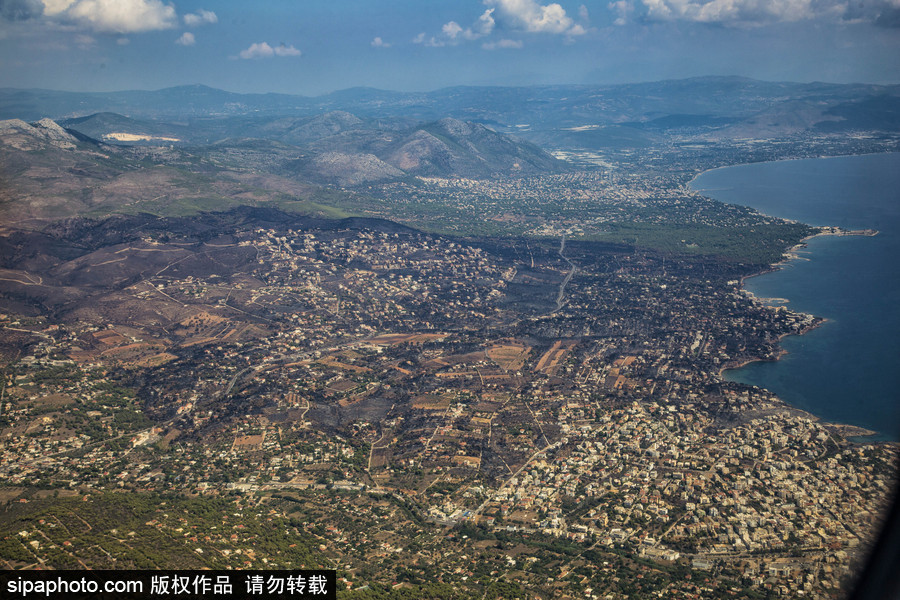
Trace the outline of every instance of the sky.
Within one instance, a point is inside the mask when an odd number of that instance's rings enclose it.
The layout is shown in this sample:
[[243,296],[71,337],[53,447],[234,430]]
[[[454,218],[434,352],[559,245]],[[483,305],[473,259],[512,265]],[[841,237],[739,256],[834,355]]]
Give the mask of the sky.
[[33,88],[80,91],[150,90],[195,83],[241,93],[279,92],[312,96],[357,86],[403,91],[424,91],[459,85],[615,84],[712,75],[736,75],[771,81],[900,83],[900,0],[583,0],[552,2],[531,0],[281,0],[249,2],[233,0],[0,0],[0,87]]

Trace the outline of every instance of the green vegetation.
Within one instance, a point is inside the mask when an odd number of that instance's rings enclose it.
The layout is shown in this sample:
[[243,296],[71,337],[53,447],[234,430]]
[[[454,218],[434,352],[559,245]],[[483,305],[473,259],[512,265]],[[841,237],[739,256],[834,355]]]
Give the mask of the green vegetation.
[[313,539],[296,523],[281,517],[256,514],[229,498],[194,498],[163,494],[107,492],[76,497],[35,499],[26,504],[14,503],[0,517],[0,553],[5,558],[23,563],[35,563],[39,556],[51,568],[136,568],[140,569],[211,568],[317,568],[323,561],[312,551]]
[[749,263],[764,265],[779,262],[786,249],[799,243],[806,237],[815,233],[815,229],[806,225],[789,223],[777,224],[759,224],[751,228],[739,227],[718,227],[690,224],[612,223],[607,225],[607,232],[585,236],[587,240],[619,243],[648,248],[668,253],[683,254],[714,255]]

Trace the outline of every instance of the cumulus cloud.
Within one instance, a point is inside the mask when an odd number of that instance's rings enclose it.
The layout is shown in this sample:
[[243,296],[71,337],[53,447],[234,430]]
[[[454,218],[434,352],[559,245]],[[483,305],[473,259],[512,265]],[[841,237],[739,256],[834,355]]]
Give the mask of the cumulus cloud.
[[879,24],[891,20],[892,13],[900,13],[900,0],[617,0],[608,4],[609,9],[616,15],[615,24],[622,25],[634,18],[647,21],[685,21],[701,23],[712,23],[739,26],[754,26],[785,22],[793,22],[816,19],[849,22],[872,22]]
[[[177,19],[175,8],[170,4],[164,4],[159,0],[78,0],[69,4],[62,14],[67,18],[98,32],[121,33],[144,32],[171,28],[175,26]],[[56,3],[54,10],[62,4]]]
[[451,21],[443,25],[442,30],[444,35],[451,39],[455,39],[464,29],[454,21]]
[[243,59],[254,59],[269,58],[277,56],[281,57],[294,56],[300,56],[301,52],[292,45],[288,46],[283,43],[274,47],[265,42],[254,43],[248,48],[239,52],[239,57]]
[[[583,4],[579,9],[579,15],[584,24],[577,24],[558,3],[542,5],[536,0],[483,0],[483,4],[489,7],[468,27],[464,27],[454,20],[444,24],[439,35],[427,37],[423,32],[414,37],[412,43],[435,47],[460,44],[464,42],[478,40],[492,35],[500,24],[504,29],[534,33],[562,34],[571,42],[576,36],[587,34],[588,10]],[[485,41],[481,47],[491,50],[501,48],[521,48],[523,44],[522,40],[501,39],[494,41]]]
[[[442,30],[442,34],[445,42],[456,43],[463,40],[475,40],[490,35],[496,25],[493,15],[494,9],[487,9],[469,28],[464,28],[455,21],[451,21],[443,25]],[[433,37],[432,42],[438,42]],[[430,45],[439,45],[436,43],[430,43]]]
[[386,42],[380,37],[376,37],[371,41],[371,46],[377,48],[386,48],[391,46],[391,44]]
[[0,0],[0,18],[10,21],[21,21],[39,17],[44,13],[44,4],[39,0]]
[[535,0],[484,0],[485,5],[495,7],[499,17],[512,26],[529,32],[540,33],[563,34],[570,36],[581,35],[585,33],[583,26],[576,26],[572,18],[568,16],[562,6],[557,3],[542,5]]
[[521,40],[502,39],[496,42],[486,42],[482,44],[482,48],[486,50],[503,49],[521,49],[524,45]]
[[628,22],[631,15],[634,11],[634,5],[627,0],[618,0],[608,4],[609,10],[613,12],[618,17],[614,20],[614,24],[619,26],[624,25]]
[[44,14],[52,16],[62,12],[75,2],[75,0],[43,0],[42,3],[44,7]]
[[175,42],[176,44],[184,46],[190,46],[194,45],[196,41],[194,35],[190,32],[184,32]]
[[276,56],[284,57],[289,56],[299,56],[302,54],[300,50],[296,49],[293,45],[287,46],[283,43],[273,49]]
[[274,49],[265,42],[260,43],[254,43],[248,48],[239,53],[240,58],[245,59],[254,59],[270,57],[274,56]]
[[480,37],[488,35],[492,32],[496,24],[496,23],[493,17],[494,9],[488,9],[482,14],[470,30]]
[[190,13],[183,16],[184,23],[188,26],[193,27],[206,24],[213,24],[218,22],[217,16],[214,12],[201,9],[194,13]]

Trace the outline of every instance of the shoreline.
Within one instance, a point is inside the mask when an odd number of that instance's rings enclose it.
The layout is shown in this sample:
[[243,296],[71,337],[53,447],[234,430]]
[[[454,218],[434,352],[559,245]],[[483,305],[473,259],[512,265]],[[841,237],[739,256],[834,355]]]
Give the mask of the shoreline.
[[[887,443],[898,445],[900,441],[888,440],[865,439],[886,435],[881,432],[851,424],[826,421],[821,417],[804,409],[792,405],[768,388],[764,388],[787,410],[794,414],[801,414],[813,421],[818,422],[840,436],[846,441],[853,444]],[[745,288],[744,283],[746,279],[776,272],[789,262],[801,258],[795,255],[796,250],[807,247],[806,241],[821,236],[856,235],[874,235],[878,233],[837,233],[821,231],[804,238],[785,253],[783,259],[760,272],[741,277],[738,289],[753,302],[771,309],[783,309],[791,300],[784,298],[761,298]],[[776,341],[777,353],[772,357],[763,357],[747,358],[726,363],[717,371],[717,377],[720,382],[737,383],[741,385],[752,385],[739,382],[730,382],[724,375],[725,371],[738,370],[756,362],[778,362],[789,352],[781,346],[781,340],[792,335],[802,336],[822,326],[829,319],[806,313],[796,313],[812,316],[815,320],[811,325],[795,333],[784,333],[778,336]],[[776,305],[765,302],[765,300],[781,300],[784,304]]]
[[[879,231],[872,229],[851,230],[836,226],[822,225],[816,226],[810,225],[815,231],[785,251],[778,262],[772,263],[758,272],[743,276],[739,280],[739,292],[744,294],[754,303],[773,310],[786,309],[791,299],[785,298],[765,298],[759,297],[745,287],[747,279],[776,272],[794,260],[809,260],[799,256],[799,251],[808,247],[808,242],[816,237],[871,236],[879,235]],[[876,439],[887,435],[882,432],[851,424],[827,421],[823,418],[808,411],[790,404],[773,391],[766,388],[784,409],[796,414],[801,414],[814,421],[818,422],[848,442],[854,444],[886,443],[897,445],[900,441],[891,439]],[[789,352],[781,346],[781,340],[790,335],[805,335],[827,322],[826,318],[807,313],[796,313],[814,317],[813,323],[799,331],[779,335],[776,342],[776,351],[773,356],[748,358],[728,362],[717,370],[717,379],[721,382],[729,381],[724,375],[726,371],[738,370],[756,362],[777,362]],[[884,153],[851,154],[837,156],[792,158],[722,166],[708,169],[694,175],[687,184],[689,189],[693,192],[720,202],[710,194],[713,190],[694,189],[693,185],[698,178],[704,174],[715,170],[770,163],[806,160],[820,160],[832,158],[845,158],[899,153]],[[743,205],[765,215],[796,223],[801,221],[770,215],[748,205]],[[753,385],[737,382],[731,382],[743,385]]]
[[[810,160],[822,160],[869,156],[874,156],[890,154],[900,154],[900,152],[866,152],[868,153],[850,154],[842,154],[827,156],[805,157],[784,158],[778,159],[718,166],[704,170],[694,175],[686,184],[689,188],[693,182],[703,174],[719,170],[752,165],[771,164],[783,162],[792,162]],[[691,189],[696,193],[703,194],[702,190]]]
[[[717,374],[720,380],[727,381],[723,376],[725,371],[740,369],[756,362],[777,362],[784,356],[788,354],[788,351],[778,345],[778,350],[774,357],[768,358],[748,358],[727,363],[719,369]],[[804,335],[816,329],[828,320],[821,317],[816,317],[816,323],[796,333],[785,333],[778,336],[777,341],[779,344],[783,338],[794,335],[800,336]]]
[[[856,425],[829,421],[805,409],[797,407],[789,403],[767,388],[761,388],[767,390],[781,406],[781,410],[785,410],[794,415],[801,415],[815,422],[819,423],[851,444],[871,444],[876,443],[883,444],[900,445],[900,441],[889,439],[866,439],[885,436],[887,434]],[[774,358],[750,358],[729,362],[718,370],[717,376],[720,382],[725,382],[756,387],[762,387],[735,381],[730,381],[724,377],[724,371],[737,370],[757,362],[776,362],[789,353],[780,346]],[[820,321],[798,333],[788,333],[778,336],[778,342],[791,335],[804,335],[820,326],[828,320],[819,317]]]
[[[803,238],[796,244],[784,252],[780,261],[771,264],[765,269],[757,273],[743,276],[739,279],[741,288],[746,293],[754,298],[758,298],[754,294],[743,287],[745,280],[774,272],[780,269],[793,260],[800,260],[804,257],[797,256],[797,252],[808,247],[808,241],[818,237],[841,237],[858,236],[873,237],[879,234],[878,230],[871,229],[851,230],[844,229],[836,226],[809,226],[819,230],[817,232]],[[788,303],[790,299],[780,298],[776,298]]]

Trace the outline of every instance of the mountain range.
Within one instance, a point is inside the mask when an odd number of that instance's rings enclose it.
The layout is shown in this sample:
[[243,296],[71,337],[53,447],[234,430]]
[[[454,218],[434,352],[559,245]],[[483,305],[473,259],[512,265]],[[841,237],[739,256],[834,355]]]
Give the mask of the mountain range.
[[[900,85],[768,82],[738,77],[703,77],[645,83],[610,85],[565,85],[518,87],[455,87],[426,92],[397,92],[357,87],[313,98],[281,94],[237,94],[194,84],[160,90],[92,93],[0,88],[0,118],[33,121],[48,117],[58,121],[110,111],[137,120],[146,119],[171,123],[172,130],[189,124],[195,133],[203,131],[209,142],[271,125],[284,128],[286,121],[326,114],[350,113],[356,119],[398,119],[408,125],[448,118],[481,123],[495,130],[546,141],[546,131],[592,128],[596,131],[612,127],[614,137],[622,137],[621,127],[627,128],[629,136],[640,139],[657,131],[689,130],[723,137],[786,134],[802,131],[845,131],[863,128],[896,131],[900,122]],[[293,132],[301,140],[314,133],[316,124],[311,121]],[[329,127],[341,119],[331,116]]]
[[236,94],[201,86],[186,86],[155,91],[93,93],[0,89],[0,157],[0,199],[9,218],[37,218],[134,210],[173,214],[238,206],[274,193],[279,201],[303,204],[302,211],[335,217],[324,187],[352,188],[366,194],[366,186],[418,177],[457,177],[481,179],[497,176],[557,173],[573,167],[551,153],[623,151],[625,155],[639,157],[644,149],[699,147],[744,140],[748,149],[757,140],[821,139],[836,135],[843,139],[895,139],[900,129],[900,85],[776,83],[733,77],[707,77],[615,86],[460,87],[417,93],[355,88],[315,98],[277,94]]

